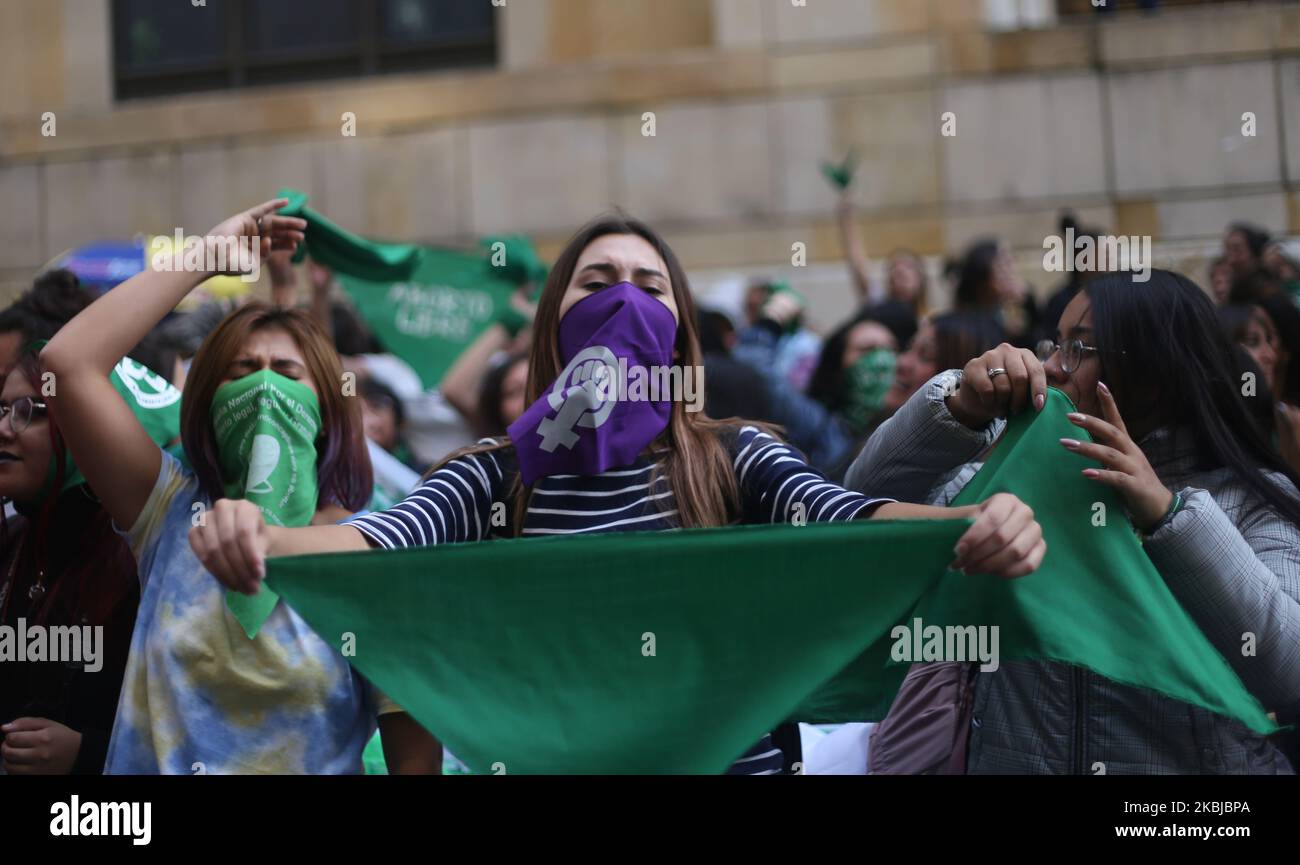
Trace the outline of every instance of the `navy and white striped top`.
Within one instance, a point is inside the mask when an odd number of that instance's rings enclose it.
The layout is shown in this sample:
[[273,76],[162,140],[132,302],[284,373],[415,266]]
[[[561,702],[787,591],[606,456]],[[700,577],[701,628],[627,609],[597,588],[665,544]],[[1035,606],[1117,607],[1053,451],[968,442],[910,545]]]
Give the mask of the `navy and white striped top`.
[[[388,510],[359,517],[348,523],[361,531],[373,545],[391,549],[440,543],[473,541],[515,536],[513,492],[517,468],[512,447],[463,456],[443,465],[405,499]],[[643,455],[633,465],[593,476],[561,475],[540,478],[534,485],[521,534],[527,536],[629,531],[664,531],[680,528],[676,503],[665,474],[653,472],[659,460]],[[790,522],[799,514],[808,522],[845,521],[868,515],[875,506],[893,499],[873,499],[829,482],[788,445],[753,426],[743,426],[727,441],[741,494],[740,522],[748,524]],[[730,774],[773,774],[781,771],[784,756],[767,735],[731,767]],[[505,504],[505,526],[492,519],[493,503]]]

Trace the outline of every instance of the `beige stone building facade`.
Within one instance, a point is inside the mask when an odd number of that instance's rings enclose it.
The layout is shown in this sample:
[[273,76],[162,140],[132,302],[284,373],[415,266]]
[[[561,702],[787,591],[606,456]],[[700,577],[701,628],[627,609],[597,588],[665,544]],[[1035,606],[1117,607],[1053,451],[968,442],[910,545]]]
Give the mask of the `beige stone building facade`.
[[[1160,243],[1208,242],[1234,217],[1290,233],[1300,224],[1300,201],[1292,190],[1300,174],[1300,7],[1259,2],[1166,8],[1158,16],[1074,14],[1037,0],[1026,7],[1032,26],[1018,29],[1014,8],[988,0],[509,0],[495,14],[497,60],[493,66],[249,88],[131,100],[115,100],[110,0],[6,0],[0,4],[0,295],[20,289],[35,269],[70,246],[145,232],[197,231],[286,185],[307,189],[322,212],[364,234],[397,240],[463,244],[484,233],[531,232],[550,254],[580,222],[616,204],[662,229],[690,267],[703,275],[790,267],[792,243],[804,243],[814,271],[840,274],[833,194],[818,165],[856,148],[862,162],[856,192],[867,249],[879,255],[899,245],[940,256],[983,234],[1003,235],[1031,261],[1064,204],[1115,233],[1151,235]],[[342,135],[346,113],[355,115],[355,137]]]

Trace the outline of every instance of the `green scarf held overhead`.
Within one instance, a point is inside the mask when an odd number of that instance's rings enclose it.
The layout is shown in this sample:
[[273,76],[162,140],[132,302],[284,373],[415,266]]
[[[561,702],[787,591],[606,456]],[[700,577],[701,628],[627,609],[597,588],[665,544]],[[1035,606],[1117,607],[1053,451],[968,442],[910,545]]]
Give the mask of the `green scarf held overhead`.
[[407,279],[418,266],[422,253],[420,246],[409,244],[394,244],[371,241],[346,231],[307,206],[307,193],[287,188],[277,191],[277,197],[289,199],[289,203],[278,211],[279,215],[302,218],[307,221],[304,240],[295,253],[292,261],[299,264],[308,253],[313,259],[337,272],[373,281],[393,281]]
[[[1086,460],[1059,447],[1060,436],[1082,434],[1065,419],[1069,400],[1052,390],[1045,411],[1020,415],[963,497],[974,501],[1001,489],[1017,493],[1035,509],[1049,543],[1048,557],[1037,573],[1015,582],[946,571],[966,521],[861,522],[799,526],[746,526],[664,533],[595,534],[269,560],[269,582],[322,635],[355,634],[353,665],[479,773],[719,772],[783,719],[823,722],[878,719],[886,712],[908,667],[891,659],[898,625],[997,625],[1000,630],[1000,659],[1048,658],[1080,664],[1108,677],[1236,717],[1260,733],[1274,729],[1265,712],[1178,604],[1137,544],[1113,494],[1079,476]],[[1093,501],[1107,505],[1107,525],[1092,525]]]
[[454,362],[485,329],[511,314],[510,299],[517,287],[500,268],[492,268],[488,256],[443,249],[425,248],[418,268],[403,281],[373,281],[338,272],[339,280],[356,309],[386,350],[398,355],[416,371],[426,389],[436,387]]
[[[482,249],[473,252],[372,241],[346,231],[307,206],[307,194],[283,188],[276,195],[290,200],[278,213],[307,220],[304,242],[293,258],[296,264],[306,255],[332,269],[363,320],[387,350],[398,356],[415,370],[425,388],[437,387],[448,368],[488,326],[501,321],[513,336],[525,323],[509,301],[520,283],[545,280],[547,271],[529,240],[520,236],[489,237],[482,241]],[[505,245],[494,250],[496,241]]]
[[842,192],[852,185],[856,172],[858,159],[855,151],[850,151],[846,156],[843,162],[838,164],[823,162],[821,166],[822,173],[826,178],[838,191]]
[[[317,397],[307,386],[266,369],[226,383],[217,389],[212,402],[212,420],[225,495],[232,499],[248,499],[260,508],[268,525],[299,527],[309,525],[317,509],[316,457],[315,441],[322,425]],[[265,588],[254,596],[227,591],[226,596],[229,608],[251,640],[276,606],[277,594]]]

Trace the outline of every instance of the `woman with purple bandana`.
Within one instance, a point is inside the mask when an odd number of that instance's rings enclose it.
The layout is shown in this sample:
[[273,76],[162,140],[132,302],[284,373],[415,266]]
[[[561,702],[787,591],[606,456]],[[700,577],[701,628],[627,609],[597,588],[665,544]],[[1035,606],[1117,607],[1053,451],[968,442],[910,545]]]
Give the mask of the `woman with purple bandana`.
[[[503,436],[451,454],[402,503],[343,525],[287,528],[266,525],[258,509],[241,500],[218,500],[213,518],[190,533],[197,557],[227,588],[256,593],[269,556],[596,532],[656,531],[735,524],[886,518],[975,519],[957,545],[955,567],[1010,579],[1036,570],[1046,550],[1041,531],[1028,507],[1010,495],[999,495],[970,508],[934,508],[867,496],[831,484],[771,432],[752,422],[710,419],[702,411],[702,359],[696,331],[696,313],[685,274],[674,253],[651,228],[632,219],[616,217],[594,221],[579,231],[557,260],[538,304],[525,411]],[[782,770],[784,754],[768,734],[730,769],[734,774],[773,774]]]

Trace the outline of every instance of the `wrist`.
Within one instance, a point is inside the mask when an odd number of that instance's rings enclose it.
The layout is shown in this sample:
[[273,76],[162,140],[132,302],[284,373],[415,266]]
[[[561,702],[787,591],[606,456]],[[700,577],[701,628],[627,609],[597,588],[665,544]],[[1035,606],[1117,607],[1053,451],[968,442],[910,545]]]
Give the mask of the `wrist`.
[[1170,522],[1181,508],[1183,501],[1180,494],[1164,489],[1163,491],[1168,497],[1164,499],[1162,506],[1154,518],[1144,519],[1142,524],[1135,525],[1144,539],[1149,537]]
[[266,525],[265,529],[266,545],[266,551],[265,555],[267,558],[279,556],[284,538],[283,534],[284,528],[279,526]]
[[944,401],[950,415],[959,423],[972,430],[983,430],[992,419],[973,414],[965,409],[957,393],[946,397]]

